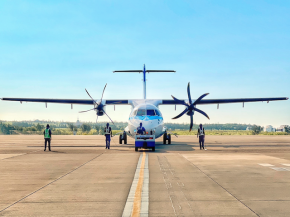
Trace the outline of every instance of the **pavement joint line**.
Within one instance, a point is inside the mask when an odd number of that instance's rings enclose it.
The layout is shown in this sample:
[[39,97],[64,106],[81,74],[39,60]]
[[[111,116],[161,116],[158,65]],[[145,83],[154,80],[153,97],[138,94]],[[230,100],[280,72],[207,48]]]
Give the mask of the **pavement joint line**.
[[192,162],[187,159],[187,158],[183,156],[179,153],[178,154],[185,159],[200,171],[210,179],[218,185],[233,197],[247,208],[253,213],[257,216],[260,217],[260,215],[258,214],[248,206],[244,203],[243,204],[242,200],[238,199],[235,195],[230,192],[224,187],[211,177],[203,171],[196,165]]
[[78,169],[82,167],[88,163],[94,160],[103,154],[104,153],[101,153],[90,160],[86,162],[74,169],[63,175],[47,184],[36,190],[27,195],[15,202],[11,204],[5,208],[1,210],[0,209],[0,213],[4,211],[18,203],[37,192],[43,189],[53,183],[57,181],[70,174]]
[[125,206],[123,212],[122,217],[133,217],[137,216],[144,217],[148,217],[149,213],[149,175],[148,158],[148,154],[144,152],[142,153],[144,154],[140,154],[133,181],[129,192]]
[[[169,167],[165,170],[169,170],[174,179],[180,180],[179,177],[176,176],[175,171],[172,167],[166,156],[164,156],[164,158],[166,161],[167,167]],[[178,185],[179,181],[177,182],[177,186],[178,186],[181,193],[182,193],[185,200],[188,206],[191,211],[192,213],[193,211],[192,207],[189,202],[189,201],[183,191],[184,183],[180,182],[182,183],[182,185]],[[168,188],[167,189],[170,195],[176,197],[175,193],[174,192],[176,191],[172,190],[170,190],[168,189],[173,187],[170,181],[169,181],[170,187]],[[182,208],[179,203],[178,201],[178,206],[180,207],[177,207],[181,210]],[[167,177],[168,181],[170,179]],[[175,211],[177,210],[175,209],[174,209]],[[180,214],[177,215],[180,216]],[[162,165],[163,167],[163,164]],[[164,171],[164,168],[163,169]],[[173,171],[175,172],[172,172]],[[165,179],[164,180],[165,182]]]
[[[167,176],[166,172],[162,172],[165,170],[164,167],[163,163],[160,162],[160,158],[161,157],[157,156],[158,161],[160,169],[160,170],[163,174],[163,180],[167,189],[167,192],[172,206],[173,210],[175,216],[178,216],[175,208],[173,202],[172,197],[176,196],[175,195],[174,192],[173,192],[168,189],[172,187],[172,186],[170,182],[169,181],[166,181],[166,179],[168,180],[168,178],[165,179],[165,176]],[[169,182],[170,186],[169,187],[168,183]]]
[[9,159],[22,156],[30,154],[41,151],[39,150],[38,150],[31,152],[17,155],[11,157],[0,159],[3,160]]

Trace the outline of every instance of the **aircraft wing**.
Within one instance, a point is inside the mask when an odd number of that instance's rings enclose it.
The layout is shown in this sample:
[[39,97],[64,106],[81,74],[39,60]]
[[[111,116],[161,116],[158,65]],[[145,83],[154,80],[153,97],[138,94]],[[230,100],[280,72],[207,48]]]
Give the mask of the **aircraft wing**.
[[[288,99],[287,97],[273,97],[271,98],[243,98],[225,99],[203,99],[199,102],[196,104],[217,104],[232,103],[236,103],[255,102],[264,102],[285,100],[289,100]],[[162,100],[162,103],[159,105],[176,105],[181,104],[183,103],[179,103],[174,100]],[[180,101],[187,102],[187,100],[186,100],[182,100]]]
[[[31,102],[50,103],[54,103],[69,104],[73,104],[88,105],[92,105],[94,104],[92,100],[88,99],[89,100],[79,99],[52,99],[34,98],[2,98],[2,100],[9,101],[27,102]],[[127,105],[129,104],[128,100],[104,100],[106,105]]]

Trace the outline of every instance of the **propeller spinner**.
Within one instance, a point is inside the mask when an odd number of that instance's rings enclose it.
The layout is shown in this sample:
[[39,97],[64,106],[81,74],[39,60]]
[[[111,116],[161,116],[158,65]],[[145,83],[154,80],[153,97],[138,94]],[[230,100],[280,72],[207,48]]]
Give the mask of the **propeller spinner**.
[[186,103],[182,100],[180,100],[176,98],[173,96],[172,97],[175,101],[182,105],[186,106],[185,110],[175,117],[171,119],[177,119],[184,115],[185,113],[190,116],[190,130],[189,130],[190,132],[193,126],[193,119],[194,111],[198,112],[205,116],[209,119],[210,119],[208,115],[203,111],[196,108],[196,104],[198,104],[203,98],[209,94],[210,93],[208,93],[201,95],[193,104],[192,101],[190,91],[190,83],[188,83],[187,91],[188,95],[189,102],[187,103]]
[[107,84],[106,84],[103,90],[103,91],[100,101],[98,102],[93,99],[87,90],[86,88],[85,90],[89,96],[92,100],[94,105],[94,107],[95,108],[84,111],[80,111],[79,113],[82,113],[95,110],[97,111],[97,117],[96,121],[97,123],[98,117],[98,116],[102,116],[103,114],[107,114],[106,115],[114,125],[114,122],[112,120],[105,111],[104,109],[105,105],[101,103],[103,102],[102,101],[105,89],[106,89]]

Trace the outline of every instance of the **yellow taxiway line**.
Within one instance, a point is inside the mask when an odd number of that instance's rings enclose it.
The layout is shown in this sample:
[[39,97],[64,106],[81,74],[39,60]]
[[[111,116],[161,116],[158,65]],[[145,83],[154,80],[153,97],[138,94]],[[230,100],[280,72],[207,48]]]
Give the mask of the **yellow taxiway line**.
[[139,177],[139,178],[135,193],[134,201],[133,206],[132,217],[138,217],[140,216],[141,204],[142,186],[143,186],[144,172],[145,163],[146,155],[144,151],[143,154],[140,170]]

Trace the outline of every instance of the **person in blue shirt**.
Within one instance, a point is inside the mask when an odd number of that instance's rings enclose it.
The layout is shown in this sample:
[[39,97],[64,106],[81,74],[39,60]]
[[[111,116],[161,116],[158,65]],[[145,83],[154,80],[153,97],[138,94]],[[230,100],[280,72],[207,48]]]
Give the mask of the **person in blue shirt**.
[[109,128],[109,123],[107,123],[105,128],[104,131],[106,139],[106,149],[110,149],[110,143],[112,135],[112,131],[110,126]]
[[143,135],[147,132],[146,131],[144,127],[142,127],[142,123],[140,123],[140,125],[137,129],[137,134],[142,135]]

